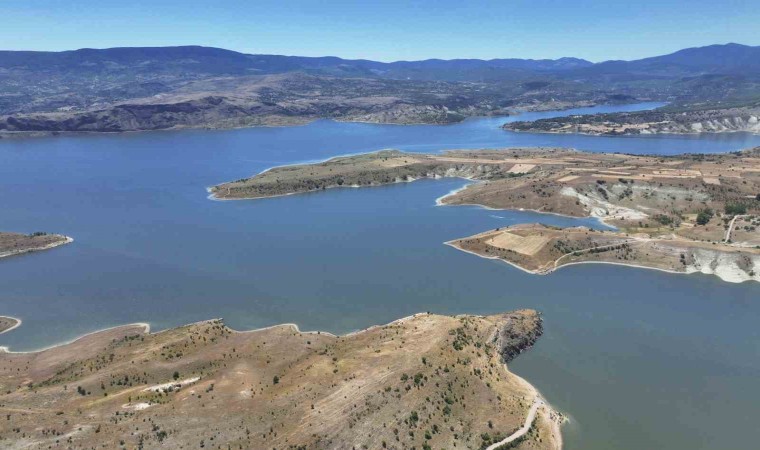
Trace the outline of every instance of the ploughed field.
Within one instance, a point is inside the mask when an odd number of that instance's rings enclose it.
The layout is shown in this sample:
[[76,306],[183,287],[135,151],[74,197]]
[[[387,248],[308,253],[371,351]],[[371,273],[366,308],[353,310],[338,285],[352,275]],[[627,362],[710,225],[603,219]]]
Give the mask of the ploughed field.
[[[512,435],[528,422],[529,431],[510,443],[520,449],[555,449],[560,447],[560,415],[550,409],[528,383],[509,372],[504,364],[531,346],[542,333],[542,318],[532,309],[489,316],[445,316],[423,313],[343,336],[317,332],[301,332],[291,324],[244,332],[231,331],[221,320],[210,320],[151,334],[145,325],[122,326],[88,335],[68,344],[33,353],[0,353],[0,409],[5,417],[0,423],[0,447],[9,449],[58,447],[206,448],[484,448]],[[537,408],[537,414],[531,422],[529,410]]]
[[593,232],[587,229],[555,230],[540,226],[518,227],[508,230],[498,230],[451,242],[455,247],[488,257],[497,257],[529,271],[547,273],[562,265],[575,262],[613,262],[687,273],[696,272],[713,273],[728,281],[760,280],[760,152],[760,148],[720,155],[643,156],[602,153],[585,153],[572,150],[549,148],[521,148],[500,150],[462,150],[433,154],[410,154],[392,150],[331,159],[322,163],[274,168],[252,177],[210,187],[211,196],[220,199],[261,198],[342,187],[372,186],[425,178],[462,177],[480,181],[440,199],[439,203],[452,205],[473,204],[502,209],[523,209],[580,217],[596,217],[618,229],[614,232]]

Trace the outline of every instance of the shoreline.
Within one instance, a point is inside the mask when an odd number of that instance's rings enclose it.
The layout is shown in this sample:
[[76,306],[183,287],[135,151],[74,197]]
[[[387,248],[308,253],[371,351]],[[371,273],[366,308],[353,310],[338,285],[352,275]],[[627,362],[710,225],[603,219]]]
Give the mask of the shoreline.
[[[465,116],[461,121],[442,123],[413,122],[407,123],[391,123],[354,120],[341,120],[337,118],[325,117],[304,117],[300,120],[295,120],[289,123],[284,122],[269,124],[265,123],[244,125],[217,126],[211,125],[177,125],[169,128],[110,131],[102,130],[63,131],[53,130],[29,131],[8,131],[0,132],[0,143],[4,139],[24,139],[70,137],[83,136],[113,136],[142,133],[163,132],[194,131],[228,131],[258,128],[291,128],[309,125],[322,120],[338,123],[353,123],[371,125],[423,126],[427,125],[434,126],[447,126],[460,124],[468,120],[482,118],[507,118],[514,116],[510,114],[482,115]],[[596,104],[591,106],[573,107],[562,109],[551,109],[545,111],[563,111],[580,108],[589,108],[608,105],[606,104]]]
[[[150,324],[146,322],[136,322],[127,324],[113,326],[85,333],[69,340],[50,345],[42,348],[26,351],[13,351],[7,346],[0,346],[0,353],[11,354],[28,354],[39,353],[60,347],[72,344],[83,339],[100,333],[116,330],[120,328],[136,327],[140,326],[143,327],[143,333],[150,333]],[[165,330],[162,330],[156,333],[159,333]]]
[[[580,217],[560,213],[521,208],[496,208],[476,203],[465,203],[455,204],[443,202],[447,198],[453,196],[474,184],[484,183],[487,181],[461,176],[437,176],[431,177],[425,176],[417,178],[409,178],[405,180],[397,180],[387,183],[367,185],[363,186],[355,185],[338,185],[328,186],[323,189],[299,192],[289,192],[281,194],[253,197],[231,198],[221,198],[214,195],[212,189],[228,182],[206,187],[207,199],[213,201],[229,201],[258,200],[322,192],[326,190],[340,188],[367,188],[387,186],[404,183],[411,183],[422,179],[433,180],[448,178],[458,178],[468,183],[435,199],[435,206],[474,206],[493,211],[514,211],[538,213],[573,219],[594,219],[601,224],[613,230],[618,228],[606,222],[604,217],[591,215]],[[343,154],[320,160],[314,160],[269,167],[253,175],[253,177],[266,173],[274,169],[324,163],[339,158],[365,155],[394,149],[385,148],[373,151]],[[444,149],[433,152],[433,154],[441,154],[455,149]]]
[[509,370],[508,366],[504,363],[503,368],[508,374],[514,377],[524,388],[532,393],[534,397],[533,402],[529,408],[523,426],[508,436],[501,440],[488,446],[485,450],[497,450],[502,447],[524,437],[541,419],[539,412],[548,415],[545,419],[548,423],[551,433],[550,439],[554,440],[555,445],[554,449],[563,449],[563,443],[561,427],[564,423],[569,421],[565,415],[556,409],[549,403],[545,399],[538,389],[520,376]]
[[516,130],[505,128],[501,128],[507,132],[531,134],[574,135],[593,137],[600,137],[615,138],[624,137],[675,136],[683,136],[717,135],[731,133],[745,133],[751,135],[760,135],[760,132],[744,130],[730,130],[712,131],[690,132],[667,132],[616,134],[593,133],[575,132],[556,131],[544,130]]
[[[441,196],[435,199],[435,206],[458,206],[444,203],[443,200],[447,198],[455,195],[463,191],[472,184],[481,183],[482,181],[469,178],[462,177],[460,178],[469,182],[458,188],[450,191],[448,193]],[[494,209],[481,205],[475,205],[488,209]]]
[[[562,425],[570,422],[569,416],[548,402],[538,388],[533,385],[524,378],[511,370],[505,363],[503,366],[506,371],[513,376],[528,389],[534,392],[536,401],[540,401],[542,404],[539,409],[544,409],[548,415],[547,419],[549,423],[554,436],[556,436],[556,446],[555,448],[560,450],[564,447],[564,443],[562,433]],[[536,417],[530,426],[532,426],[539,417]],[[556,418],[552,418],[552,414],[556,414]]]
[[166,132],[193,131],[228,131],[252,128],[273,128],[277,127],[288,128],[308,125],[319,120],[331,120],[326,118],[316,118],[307,120],[300,122],[295,122],[288,124],[265,124],[230,126],[178,126],[167,128],[111,131],[59,131],[53,130],[31,131],[10,131],[0,132],[0,143],[4,139],[21,139],[50,138],[86,136],[113,136],[143,133]]
[[714,272],[708,273],[696,270],[692,271],[685,271],[681,272],[668,269],[628,263],[600,261],[580,261],[563,264],[559,266],[545,270],[531,270],[520,266],[510,261],[505,260],[495,256],[485,256],[469,250],[462,249],[454,244],[455,240],[444,242],[444,244],[464,253],[468,253],[487,260],[497,260],[507,264],[525,273],[540,276],[548,275],[564,267],[576,265],[593,264],[621,266],[639,269],[649,270],[653,270],[670,274],[679,275],[690,275],[695,274],[712,275],[718,277],[721,281],[734,284],[741,284],[750,280],[735,281],[723,278]]
[[51,249],[74,242],[74,239],[68,236],[61,235],[64,239],[61,241],[55,242],[48,244],[44,246],[31,248],[20,250],[16,250],[4,253],[0,253],[0,259],[24,254],[47,250]]
[[[116,330],[121,328],[138,327],[143,327],[142,333],[157,335],[172,329],[218,320],[223,320],[223,318],[212,318],[171,327],[152,332],[150,323],[146,322],[135,322],[112,326],[88,332],[65,341],[56,343],[37,349],[21,351],[13,351],[7,346],[0,346],[0,353],[15,354],[26,354],[39,353],[45,351],[72,344],[82,339],[104,332]],[[330,337],[339,338],[357,335],[377,328],[389,326],[409,320],[418,316],[429,314],[426,312],[418,312],[392,321],[384,324],[374,324],[362,329],[355,330],[344,334],[337,334],[327,331],[316,330],[308,331],[302,331],[297,323],[280,323],[252,329],[248,330],[236,330],[224,324],[231,332],[239,334],[254,333],[282,327],[289,327],[301,334],[312,334],[325,335]],[[16,328],[21,324],[21,320],[10,316],[2,316],[12,318],[18,320],[18,324],[6,331]]]
[[436,199],[436,206],[446,206],[450,207],[465,206],[473,206],[492,211],[505,211],[530,212],[539,214],[548,215],[578,220],[593,219],[612,230],[617,230],[617,228],[605,222],[603,217],[591,215],[582,217],[553,212],[521,208],[496,208],[476,203],[447,203],[439,202],[447,197],[455,194],[465,189],[472,184],[485,182],[480,180],[470,180],[473,182]]
[[[436,176],[432,177],[425,176],[417,178],[410,177],[404,180],[396,180],[386,183],[372,184],[363,186],[359,185],[333,185],[327,186],[322,189],[298,192],[288,192],[281,194],[254,197],[224,198],[217,197],[212,190],[214,188],[230,182],[226,182],[216,185],[206,187],[207,199],[213,201],[229,201],[258,200],[272,198],[278,198],[287,196],[308,194],[321,192],[332,189],[345,188],[367,188],[387,186],[396,184],[409,183],[425,179],[433,180],[447,178],[458,178],[473,182],[481,182],[472,178],[453,176]],[[371,154],[395,149],[386,148],[374,151],[333,156],[326,159],[309,161],[270,167],[248,178],[250,178],[264,174],[274,169],[325,163],[338,158],[345,158]],[[434,153],[439,154],[453,149],[447,150],[440,150]],[[440,199],[447,196],[447,194],[438,198]]]
[[591,214],[582,217],[554,212],[544,211],[534,209],[516,208],[496,208],[476,203],[445,203],[444,200],[448,197],[455,195],[472,185],[486,182],[487,181],[460,177],[471,182],[436,199],[436,206],[474,206],[492,211],[510,211],[529,212],[579,220],[590,219],[594,219],[600,224],[613,230],[618,230],[618,228],[606,222],[605,217],[609,218],[609,216],[599,216]]
[[[607,103],[592,102],[591,104],[581,105],[568,105],[564,107],[545,109],[531,109],[530,106],[518,107],[503,114],[479,114],[466,116],[460,121],[441,123],[416,122],[412,123],[390,123],[359,120],[343,120],[336,118],[325,117],[301,118],[303,120],[295,120],[290,123],[237,125],[224,126],[202,125],[195,126],[191,125],[177,125],[169,128],[111,131],[58,131],[52,130],[30,131],[10,131],[0,132],[0,143],[5,139],[25,139],[88,136],[113,136],[142,133],[161,132],[195,131],[227,131],[257,128],[288,128],[304,126],[323,120],[338,123],[351,123],[373,125],[420,126],[448,126],[460,124],[470,120],[492,118],[508,118],[530,113],[561,112],[578,109],[593,108],[603,106],[633,105],[655,103],[662,102]],[[655,108],[648,108],[640,111],[647,111]],[[500,128],[506,131],[513,131]]]
[[[400,330],[416,330],[418,324],[443,319],[457,323],[456,319],[460,317],[484,318],[488,316],[463,314],[457,315],[440,315],[427,312],[420,312],[393,320],[385,324],[372,325],[363,329],[339,335],[327,332],[315,331],[301,332],[297,324],[289,323],[275,325],[242,331],[229,328],[219,318],[203,320],[151,333],[149,323],[136,323],[111,327],[85,334],[66,343],[31,352],[15,352],[5,351],[7,357],[13,355],[31,355],[18,361],[29,361],[39,356],[43,358],[55,358],[59,355],[70,354],[79,347],[65,348],[65,345],[76,343],[87,337],[95,336],[94,338],[83,342],[78,346],[90,349],[101,348],[129,336],[136,337],[139,343],[141,337],[152,337],[167,332],[166,338],[174,340],[175,334],[184,335],[188,326],[199,325],[203,328],[225,328],[228,333],[239,334],[255,333],[279,328],[281,329],[263,336],[290,336],[293,329],[301,334],[320,334],[330,338],[320,341],[329,347],[359,334],[372,331],[379,332],[385,327],[406,323]],[[561,450],[563,445],[562,432],[562,424],[566,422],[564,414],[554,408],[544,399],[539,390],[524,378],[510,371],[508,363],[504,363],[503,355],[496,355],[500,360],[504,373],[508,379],[512,377],[518,387],[513,413],[524,417],[520,422],[520,428],[512,432],[504,439],[511,441],[520,439],[530,431],[540,430],[548,433],[549,448]],[[150,392],[156,392],[169,386],[194,382],[205,376],[201,374],[200,378],[196,377],[173,382],[154,384],[145,382],[127,391]],[[508,323],[502,320],[486,321],[489,326],[494,325],[494,333],[498,333]],[[498,418],[502,416],[502,412],[496,411],[484,418]],[[115,396],[124,395],[126,391],[114,393]],[[417,340],[425,341],[424,336],[417,336]],[[56,353],[39,355],[48,350]],[[117,331],[97,336],[97,334],[109,331]],[[121,407],[126,408],[131,403],[126,403]],[[17,361],[11,357],[6,361]],[[498,313],[494,318],[502,316]],[[475,375],[467,373],[467,377]],[[414,321],[415,318],[423,322]]]
[[[0,317],[8,319],[14,320],[16,323],[10,327],[4,330],[0,331],[0,335],[7,333],[19,327],[22,323],[22,319],[13,316],[3,315],[4,316],[0,316]],[[1,350],[4,347],[0,347]]]
[[[409,177],[405,179],[398,179],[385,183],[381,183],[358,186],[354,185],[347,186],[343,185],[326,186],[318,190],[299,192],[287,192],[283,194],[254,197],[229,199],[221,199],[214,197],[213,193],[208,197],[214,200],[228,200],[257,199],[317,192],[340,187],[376,187],[402,183],[409,183],[421,179],[458,178],[464,181],[463,185],[435,199],[435,206],[474,206],[492,211],[518,211],[552,215],[577,220],[592,220],[603,230],[618,231],[620,229],[610,222],[619,219],[626,218],[625,211],[613,210],[611,214],[603,215],[593,207],[585,216],[577,216],[553,212],[521,208],[496,208],[478,203],[448,203],[447,199],[456,199],[458,194],[479,183],[486,183],[487,181],[473,178],[468,176],[450,176],[435,174],[426,174],[418,178]],[[740,273],[736,274],[726,272],[722,266],[687,267],[682,271],[640,264],[609,261],[579,261],[556,265],[545,269],[535,270],[527,269],[511,262],[497,257],[489,257],[465,250],[453,244],[454,240],[443,243],[465,252],[489,259],[498,259],[519,269],[526,273],[537,275],[546,275],[564,266],[594,263],[616,265],[643,269],[656,270],[667,273],[688,275],[696,272],[717,276],[721,281],[737,284],[746,281],[758,281],[750,271],[748,278]],[[585,226],[596,229],[593,224],[586,223]],[[329,161],[340,157],[335,156],[324,161]],[[304,164],[293,164],[298,167]],[[260,173],[266,173],[270,168]],[[442,153],[441,149],[436,153]],[[569,195],[562,192],[561,195]]]
[[[385,151],[394,150],[390,148],[385,148],[366,152],[357,152],[335,155],[322,159],[317,159],[298,161],[290,163],[268,167],[247,178],[250,178],[264,174],[274,169],[291,167],[305,165],[309,165],[325,163],[338,158],[345,158],[358,156]],[[321,192],[318,191],[292,192],[268,196],[237,198],[220,198],[215,196],[212,189],[230,182],[223,182],[219,184],[206,187],[206,192],[210,194],[207,199],[214,201],[254,200],[269,198],[274,198],[298,194],[305,194],[311,192]],[[333,187],[345,187],[337,185]],[[325,189],[334,188],[331,186]],[[344,186],[347,187],[354,187],[352,186]]]

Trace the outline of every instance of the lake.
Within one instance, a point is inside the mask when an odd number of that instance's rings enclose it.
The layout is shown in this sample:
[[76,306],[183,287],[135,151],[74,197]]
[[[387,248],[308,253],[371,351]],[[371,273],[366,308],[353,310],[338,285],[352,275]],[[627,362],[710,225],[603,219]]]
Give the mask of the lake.
[[656,103],[527,114],[510,118],[479,118],[448,126],[396,126],[319,121],[303,127],[97,135],[0,141],[0,229],[19,232],[46,231],[71,235],[76,242],[50,251],[0,259],[0,313],[23,318],[23,326],[0,336],[0,343],[20,352],[52,345],[101,328],[133,322],[149,322],[155,330],[219,316],[235,329],[247,329],[294,321],[303,328],[344,333],[418,312],[490,314],[525,307],[539,309],[545,317],[545,334],[534,348],[509,365],[572,419],[563,429],[567,449],[746,449],[758,446],[756,417],[760,403],[760,283],[729,284],[709,275],[679,275],[617,266],[585,265],[568,267],[547,276],[528,275],[501,262],[478,258],[441,244],[445,241],[513,223],[537,222],[565,226],[579,225],[600,226],[597,222],[526,212],[488,210],[472,206],[436,207],[434,199],[467,183],[459,179],[430,180],[366,189],[335,189],[324,192],[253,201],[209,202],[205,187],[247,176],[273,166],[387,148],[424,152],[458,148],[525,146],[561,146],[593,151],[670,154],[690,152],[725,152],[760,145],[760,136],[740,133],[698,136],[607,137],[514,133],[498,129],[503,122],[578,113],[646,109]]

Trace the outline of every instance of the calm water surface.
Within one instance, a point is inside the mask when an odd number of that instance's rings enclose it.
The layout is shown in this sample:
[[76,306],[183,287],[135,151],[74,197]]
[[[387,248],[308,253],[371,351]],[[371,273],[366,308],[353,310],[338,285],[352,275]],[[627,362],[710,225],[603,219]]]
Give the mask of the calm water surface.
[[[682,276],[614,266],[572,266],[545,277],[527,275],[502,263],[478,258],[444,246],[441,242],[496,227],[525,222],[599,226],[596,222],[523,212],[494,211],[473,207],[435,207],[434,199],[466,183],[461,180],[424,181],[369,189],[346,189],[257,201],[216,202],[207,200],[205,186],[250,175],[271,166],[385,148],[424,151],[458,148],[522,146],[562,146],[594,151],[642,153],[726,152],[760,144],[760,136],[741,134],[616,138],[508,133],[497,128],[506,119],[486,118],[449,126],[396,126],[319,122],[295,128],[264,128],[228,131],[197,131],[0,141],[0,229],[28,232],[42,230],[73,235],[76,243],[50,251],[0,260],[0,313],[23,318],[23,326],[0,337],[0,345],[30,351],[109,326],[145,320],[157,329],[220,316],[233,328],[247,329],[284,322],[297,322],[302,328],[346,332],[420,311],[485,314],[532,306],[545,314],[546,332],[534,349],[516,360],[510,367],[535,385],[572,420],[564,429],[567,449],[755,449],[760,438],[756,423],[760,402],[760,283],[729,284],[707,275]],[[601,107],[563,113],[640,109],[655,106]],[[559,112],[523,115],[509,120],[556,116]]]

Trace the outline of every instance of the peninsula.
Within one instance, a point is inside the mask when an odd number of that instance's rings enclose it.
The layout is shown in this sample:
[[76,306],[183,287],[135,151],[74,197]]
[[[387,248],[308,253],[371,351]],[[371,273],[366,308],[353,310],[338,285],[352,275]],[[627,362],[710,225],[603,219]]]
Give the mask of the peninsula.
[[542,333],[542,318],[532,309],[489,316],[446,316],[423,313],[342,336],[319,332],[301,332],[292,324],[245,332],[232,331],[220,320],[210,320],[151,334],[145,325],[123,326],[88,335],[71,343],[33,353],[0,353],[0,447],[40,449],[50,446],[128,448],[343,448],[453,448],[482,449],[504,443],[520,449],[560,449],[562,416],[551,409],[529,383],[508,371],[505,364],[532,345]]
[[4,316],[0,316],[0,334],[2,334],[12,330],[17,327],[21,324],[20,320],[16,318]]
[[745,106],[722,108],[699,108],[694,106],[687,108],[663,108],[651,111],[581,115],[543,119],[532,121],[522,121],[507,123],[502,128],[513,131],[553,133],[571,133],[614,136],[619,135],[684,134],[739,132],[760,133],[760,102]]
[[26,234],[6,232],[0,232],[0,258],[49,249],[72,242],[74,240],[67,236],[42,232],[37,232],[30,234]]
[[[412,154],[393,150],[331,159],[321,163],[273,168],[257,175],[208,188],[212,198],[226,200],[270,197],[342,187],[375,186],[424,178],[459,177],[480,181],[438,200],[440,204],[455,205],[471,204],[500,209],[521,209],[579,217],[595,217],[618,229],[614,232],[595,232],[584,229],[552,230],[541,226],[519,227],[514,230],[499,230],[450,243],[457,248],[488,257],[495,256],[534,273],[547,273],[561,265],[580,262],[609,262],[688,273],[694,272],[713,273],[727,281],[760,280],[760,148],[720,155],[643,156],[605,153],[589,153],[557,148],[518,148],[498,150],[461,150],[432,154]],[[532,242],[526,258],[520,251],[527,241]]]
[[466,238],[447,242],[451,246],[483,257],[501,260],[528,272],[538,274],[547,274],[563,266],[582,263],[604,263],[656,269],[674,273],[696,273],[714,274],[727,281],[740,282],[747,280],[760,281],[758,274],[760,270],[760,248],[741,248],[725,243],[715,243],[679,238],[673,234],[664,236],[652,237],[645,233],[633,234],[595,230],[584,227],[559,228],[536,224],[522,224],[489,231]]

